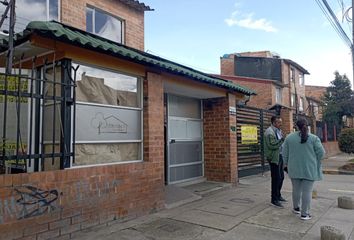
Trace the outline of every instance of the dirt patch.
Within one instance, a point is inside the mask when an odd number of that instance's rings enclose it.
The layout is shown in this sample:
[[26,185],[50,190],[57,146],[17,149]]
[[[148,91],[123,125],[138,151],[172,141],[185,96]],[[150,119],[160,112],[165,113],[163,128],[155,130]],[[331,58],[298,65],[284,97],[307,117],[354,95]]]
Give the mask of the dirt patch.
[[349,163],[345,165],[341,167],[340,166],[340,170],[353,171],[354,171],[354,163]]

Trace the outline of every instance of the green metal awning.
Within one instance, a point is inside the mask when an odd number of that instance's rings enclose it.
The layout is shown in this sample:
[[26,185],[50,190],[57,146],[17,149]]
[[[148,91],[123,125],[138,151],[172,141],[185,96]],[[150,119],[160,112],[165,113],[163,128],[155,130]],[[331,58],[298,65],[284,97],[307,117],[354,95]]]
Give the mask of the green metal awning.
[[[224,79],[210,76],[207,74],[182,65],[154,55],[117,43],[101,37],[73,27],[54,21],[34,21],[29,23],[24,31],[16,36],[15,43],[17,45],[26,41],[31,34],[36,34],[44,38],[48,38],[95,51],[121,58],[146,66],[155,67],[163,71],[187,77],[194,80],[212,85],[233,91],[239,92],[248,95],[256,94],[256,92],[252,90]],[[6,51],[6,41],[3,41],[0,45],[0,51]]]

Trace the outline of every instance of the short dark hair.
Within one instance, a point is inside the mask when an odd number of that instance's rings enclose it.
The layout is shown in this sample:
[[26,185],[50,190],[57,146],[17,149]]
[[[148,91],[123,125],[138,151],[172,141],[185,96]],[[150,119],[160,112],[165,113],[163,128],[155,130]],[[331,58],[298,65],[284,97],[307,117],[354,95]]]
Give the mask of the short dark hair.
[[274,123],[277,119],[281,119],[281,117],[279,116],[272,116],[271,119],[271,123],[274,124]]

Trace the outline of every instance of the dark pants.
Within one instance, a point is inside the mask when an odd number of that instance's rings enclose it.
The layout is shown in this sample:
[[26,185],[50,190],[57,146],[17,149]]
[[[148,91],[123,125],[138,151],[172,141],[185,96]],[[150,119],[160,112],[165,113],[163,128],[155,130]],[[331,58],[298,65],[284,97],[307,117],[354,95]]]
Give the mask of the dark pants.
[[279,200],[281,196],[281,190],[283,183],[284,178],[283,161],[281,154],[279,157],[279,164],[270,163],[271,177],[271,201],[279,201]]

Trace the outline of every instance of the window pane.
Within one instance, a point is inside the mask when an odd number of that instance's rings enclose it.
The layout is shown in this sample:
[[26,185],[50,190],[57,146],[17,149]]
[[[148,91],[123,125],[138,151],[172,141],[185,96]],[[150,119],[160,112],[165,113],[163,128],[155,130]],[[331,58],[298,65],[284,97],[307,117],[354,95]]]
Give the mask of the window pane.
[[[37,20],[41,21],[52,20],[59,20],[59,0],[49,0],[49,9],[47,9],[47,0],[16,0],[16,17],[15,32],[19,32],[23,30],[29,22]],[[3,30],[8,28],[8,20],[7,18],[3,26]],[[0,3],[0,11],[4,12],[5,8]],[[49,13],[49,20],[47,17],[47,13]]]
[[171,116],[182,117],[200,119],[201,117],[201,105],[199,100],[195,99],[182,97],[171,95],[169,97],[169,115]]
[[114,17],[104,13],[96,9],[95,10],[95,20],[94,33],[98,35],[116,42],[122,43],[122,38],[121,34],[122,30],[121,21]]
[[75,161],[74,166],[86,165],[95,164],[110,163],[126,161],[138,160],[142,159],[140,155],[141,143],[120,143],[108,144],[75,144]]
[[281,103],[282,102],[282,98],[281,89],[280,88],[276,88],[276,103]]
[[59,20],[59,9],[58,0],[49,0],[49,18],[51,18],[47,20]]
[[46,0],[17,0],[16,3],[16,20],[15,31],[18,32],[23,30],[30,21],[39,20],[47,20],[46,4]]
[[91,32],[89,33],[93,33],[93,10],[89,8],[86,8],[86,31]]
[[141,140],[141,110],[136,110],[128,109],[114,108],[103,106],[86,105],[77,103],[76,108],[76,141],[112,141],[123,140],[127,141],[131,140]]
[[81,101],[95,103],[111,105],[117,106],[140,107],[140,100],[138,92],[138,78],[113,72],[85,66],[80,65],[79,69],[76,76],[77,78],[77,101]]
[[121,22],[117,19],[113,17],[109,16],[108,15],[106,26],[99,31],[98,32],[97,34],[101,36],[116,42],[120,43],[122,42],[121,31]]

